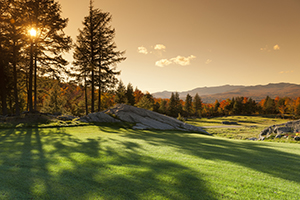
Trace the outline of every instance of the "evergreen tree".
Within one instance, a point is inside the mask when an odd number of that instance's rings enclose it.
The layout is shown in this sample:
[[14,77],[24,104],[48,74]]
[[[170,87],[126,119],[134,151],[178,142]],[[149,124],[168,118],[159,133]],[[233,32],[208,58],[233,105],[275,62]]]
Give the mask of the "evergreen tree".
[[153,100],[146,95],[144,95],[141,99],[136,105],[136,107],[141,108],[142,108],[153,111],[153,107],[154,105]]
[[98,86],[98,110],[100,110],[101,104],[101,98],[102,90],[109,88],[114,88],[117,81],[115,76],[119,74],[119,72],[115,70],[115,65],[125,59],[123,56],[124,52],[116,51],[116,46],[113,40],[115,35],[115,29],[112,29],[110,25],[112,17],[108,12],[102,12],[101,10],[93,8],[93,1],[91,0],[90,3],[90,11],[88,16],[84,18],[83,25],[83,29],[79,30],[79,34],[77,37],[77,41],[75,46],[74,59],[75,60],[74,65],[76,66],[75,71],[77,71],[79,77],[84,74],[87,82],[88,80],[91,84],[91,112],[94,112],[95,86]]
[[64,106],[66,102],[64,97],[61,93],[60,87],[58,82],[56,82],[50,90],[48,95],[45,99],[43,103],[43,106],[41,110],[42,112],[54,114],[59,113],[63,113],[64,111]]
[[265,114],[274,114],[275,112],[275,104],[274,99],[273,99],[268,96],[267,96],[264,103],[263,108]]
[[192,103],[193,100],[192,95],[191,97],[188,93],[185,100],[184,110],[188,113],[187,114],[189,117],[190,115],[191,114],[193,110]]
[[118,104],[126,103],[126,89],[121,79],[119,83],[119,84],[115,92],[116,93],[115,96],[115,103],[120,103]]
[[163,114],[167,114],[167,100],[165,100],[163,99],[160,103],[160,105],[158,111],[159,113]]
[[234,102],[233,105],[233,106],[232,110],[233,114],[238,115],[242,114],[243,110],[243,102],[242,104],[243,100],[243,97],[236,97],[233,102]]
[[[28,22],[29,29],[32,28],[36,30],[36,35],[29,38],[30,42],[30,64],[29,71],[28,96],[29,110],[32,111],[33,110],[32,99],[32,93],[34,90],[34,109],[36,109],[37,95],[37,75],[38,71],[41,75],[51,75],[57,79],[61,78],[63,73],[67,71],[65,67],[68,63],[62,56],[63,53],[71,49],[71,38],[65,34],[63,29],[67,26],[68,18],[61,18],[61,7],[59,3],[55,1],[51,0],[32,0],[25,3],[27,8]],[[32,86],[34,79],[34,89]]]
[[179,96],[178,92],[174,93],[176,94],[172,93],[171,96],[168,107],[168,112],[167,112],[169,116],[176,117],[179,115],[177,114],[182,114],[182,107]]
[[126,102],[128,105],[132,105],[132,107],[135,103],[135,99],[134,94],[133,87],[131,83],[128,83],[125,95],[126,95]]
[[202,101],[199,95],[198,94],[197,92],[196,95],[194,97],[193,101],[193,105],[195,116],[200,117],[201,117],[202,105]]

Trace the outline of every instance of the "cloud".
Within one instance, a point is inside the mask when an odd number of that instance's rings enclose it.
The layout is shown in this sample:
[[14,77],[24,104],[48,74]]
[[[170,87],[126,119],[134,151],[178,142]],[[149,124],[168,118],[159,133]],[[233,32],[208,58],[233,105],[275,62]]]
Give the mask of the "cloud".
[[272,48],[275,50],[280,50],[280,48],[278,44],[277,44]]
[[204,63],[206,64],[210,64],[212,61],[213,60],[207,59],[208,60]]
[[170,60],[166,59],[162,59],[158,61],[154,64],[157,66],[162,67],[172,64],[172,62]]
[[[267,45],[264,47],[260,48],[260,51],[271,52],[272,49],[268,47],[268,45]],[[274,51],[279,50],[280,50],[280,47],[277,43],[274,47],[273,45],[273,50],[276,50]]]
[[145,54],[145,55],[148,54],[148,51],[145,47],[141,46],[142,47],[138,47],[138,53]]
[[191,60],[196,58],[196,56],[192,55],[188,57],[180,56],[178,56],[174,58],[168,59],[162,59],[156,62],[155,65],[161,67],[162,67],[172,64],[177,64],[182,66],[186,66],[191,64],[190,63]]
[[161,44],[156,44],[154,48],[156,50],[165,50],[166,48],[167,47]]
[[293,73],[295,71],[291,70],[293,71],[282,71],[278,73],[282,74]]
[[171,58],[170,60],[176,64],[178,64],[182,66],[185,66],[190,65],[190,61],[195,58],[197,58],[193,55],[192,55],[188,57],[178,56],[175,58]]

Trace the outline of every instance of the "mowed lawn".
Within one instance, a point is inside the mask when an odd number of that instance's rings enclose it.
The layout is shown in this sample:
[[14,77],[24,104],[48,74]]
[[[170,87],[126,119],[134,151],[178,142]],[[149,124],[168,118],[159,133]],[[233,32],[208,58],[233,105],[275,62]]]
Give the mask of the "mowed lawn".
[[300,199],[300,145],[288,143],[261,142],[227,139],[177,131],[143,131],[133,130],[125,126],[99,125],[59,128],[35,128],[13,129],[0,129],[0,199],[141,199],[282,199]]

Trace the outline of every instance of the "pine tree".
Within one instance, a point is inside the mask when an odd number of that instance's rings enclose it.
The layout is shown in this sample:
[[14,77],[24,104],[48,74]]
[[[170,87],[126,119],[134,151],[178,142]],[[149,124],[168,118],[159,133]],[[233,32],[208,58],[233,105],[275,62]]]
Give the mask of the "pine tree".
[[56,82],[50,90],[48,95],[45,99],[43,103],[43,106],[41,110],[42,112],[54,114],[63,113],[64,111],[64,106],[66,102],[64,97],[61,93],[60,87],[58,82]]
[[125,59],[123,56],[124,52],[116,51],[116,46],[113,40],[115,35],[115,29],[111,28],[110,24],[112,19],[111,15],[107,12],[102,12],[101,10],[93,8],[93,1],[91,0],[90,3],[90,11],[88,16],[84,18],[83,25],[83,29],[79,30],[79,34],[77,37],[77,41],[75,46],[74,59],[75,60],[74,64],[77,68],[73,69],[78,72],[79,77],[83,74],[85,75],[86,81],[89,81],[91,85],[91,112],[94,112],[95,86],[98,86],[98,110],[100,110],[101,104],[101,98],[102,90],[109,88],[114,88],[117,82],[116,76],[121,72],[115,71],[115,65]]
[[164,99],[160,102],[160,106],[158,110],[159,112],[159,113],[163,114],[167,114],[167,100],[164,100]]
[[191,114],[193,110],[192,103],[193,99],[191,95],[187,94],[185,101],[184,109],[187,113],[188,116],[190,116],[190,114]]
[[174,93],[176,94],[172,93],[171,96],[168,107],[168,112],[167,112],[169,116],[176,117],[179,115],[177,114],[182,114],[182,104],[181,104],[178,92]]
[[[61,17],[61,7],[59,3],[55,1],[51,0],[32,0],[25,3],[27,8],[28,20],[29,28],[33,28],[37,31],[36,35],[29,38],[30,42],[30,49],[31,54],[30,59],[28,96],[29,110],[33,112],[32,97],[32,90],[34,92],[34,96],[35,100],[34,105],[34,109],[36,109],[37,93],[37,73],[40,73],[40,75],[51,75],[57,79],[61,78],[62,73],[67,72],[65,67],[68,63],[62,56],[63,53],[71,49],[71,38],[65,34],[63,30],[67,25],[68,19]],[[34,91],[31,84],[34,79]]]
[[134,94],[133,87],[131,83],[128,83],[125,95],[126,95],[126,102],[128,105],[132,105],[132,107],[135,103],[135,99]]
[[116,93],[115,98],[115,103],[120,103],[118,104],[126,103],[126,89],[121,79],[119,83],[119,84],[115,92]]
[[200,117],[201,117],[202,107],[202,101],[199,95],[198,94],[197,92],[196,95],[194,97],[193,102],[193,106],[195,114],[195,116]]

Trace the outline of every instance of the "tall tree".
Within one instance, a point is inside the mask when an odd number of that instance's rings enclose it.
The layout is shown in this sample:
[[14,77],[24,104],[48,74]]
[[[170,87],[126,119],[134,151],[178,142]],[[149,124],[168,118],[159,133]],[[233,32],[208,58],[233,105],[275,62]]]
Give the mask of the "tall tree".
[[199,95],[198,94],[197,92],[196,95],[194,97],[193,102],[193,106],[195,114],[197,117],[201,117],[202,105],[202,101]]
[[94,1],[90,0],[90,8],[89,15],[84,18],[83,25],[83,29],[79,30],[75,47],[74,58],[75,61],[74,64],[77,68],[75,68],[79,75],[86,74],[86,78],[91,84],[91,112],[94,112],[95,91],[95,87],[98,86],[98,110],[100,110],[101,104],[101,98],[102,90],[106,88],[113,88],[117,82],[116,76],[120,73],[115,69],[115,65],[125,59],[123,56],[124,52],[116,51],[116,46],[113,40],[115,35],[115,29],[112,29],[110,25],[112,17],[108,12],[103,12],[100,10],[93,7],[93,2]]
[[176,117],[180,114],[182,114],[182,104],[181,104],[178,92],[174,93],[176,94],[172,93],[171,96],[168,107],[168,115],[173,116],[171,117]]
[[115,96],[115,103],[119,103],[120,104],[122,103],[126,103],[126,89],[124,84],[123,83],[121,79],[119,83],[119,84],[115,92],[116,93]]
[[184,109],[187,113],[188,116],[190,116],[190,113],[191,115],[193,109],[192,104],[193,99],[191,95],[187,94],[185,101]]
[[128,83],[126,90],[126,93],[125,93],[127,101],[126,103],[133,106],[135,104],[135,100],[133,87],[131,83]]
[[[61,7],[59,3],[55,1],[51,0],[32,0],[26,2],[28,18],[28,23],[29,29],[35,30],[37,32],[31,35],[30,42],[30,64],[29,75],[28,92],[29,110],[33,112],[32,97],[32,93],[34,90],[35,102],[35,107],[36,109],[37,93],[37,73],[51,75],[57,79],[61,78],[62,73],[67,72],[65,66],[69,63],[62,57],[62,53],[70,50],[71,46],[71,38],[64,33],[64,28],[66,28],[68,22],[68,18],[61,18]],[[34,89],[32,85],[34,79]]]

